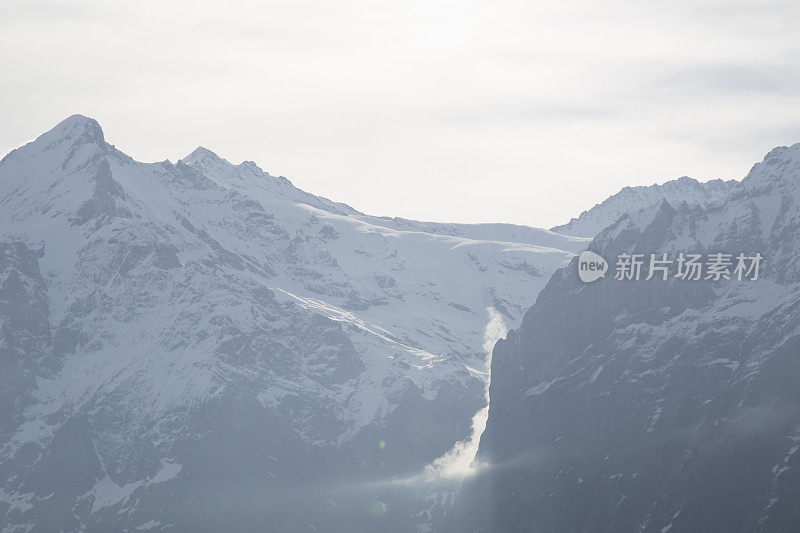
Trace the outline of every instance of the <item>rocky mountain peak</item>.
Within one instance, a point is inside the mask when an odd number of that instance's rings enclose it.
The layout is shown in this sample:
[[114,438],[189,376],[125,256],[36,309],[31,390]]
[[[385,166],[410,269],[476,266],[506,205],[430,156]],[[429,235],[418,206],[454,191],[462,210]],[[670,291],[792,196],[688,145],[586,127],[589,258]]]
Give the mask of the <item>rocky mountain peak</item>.
[[185,157],[180,160],[186,164],[191,165],[196,163],[205,161],[218,162],[228,162],[212,151],[202,146],[199,146]]
[[750,194],[758,194],[775,187],[783,189],[800,190],[800,143],[789,146],[777,147],[768,152],[762,161],[755,164],[742,182],[742,184]]

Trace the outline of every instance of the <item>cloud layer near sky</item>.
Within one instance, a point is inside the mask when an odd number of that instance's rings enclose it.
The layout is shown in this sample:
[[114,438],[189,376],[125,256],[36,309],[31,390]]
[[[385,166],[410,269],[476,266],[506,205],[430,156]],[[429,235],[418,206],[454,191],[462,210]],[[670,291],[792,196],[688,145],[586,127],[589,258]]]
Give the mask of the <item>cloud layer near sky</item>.
[[572,2],[407,0],[403,1],[132,2],[6,0],[0,4],[0,152],[4,153],[40,134],[70,114],[80,113],[99,120],[109,141],[139,161],[177,160],[201,144],[233,162],[253,160],[270,173],[285,175],[301,188],[346,203],[371,214],[444,221],[508,222],[547,227],[568,220],[626,185],[649,184],[688,175],[700,179],[742,177],[771,147],[800,142],[800,5],[797,1],[576,1]]

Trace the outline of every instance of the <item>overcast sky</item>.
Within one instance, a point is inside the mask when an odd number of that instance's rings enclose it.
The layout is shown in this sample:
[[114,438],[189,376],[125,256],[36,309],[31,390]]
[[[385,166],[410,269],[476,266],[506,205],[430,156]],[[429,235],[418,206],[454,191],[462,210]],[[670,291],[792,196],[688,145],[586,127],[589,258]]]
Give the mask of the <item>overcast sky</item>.
[[235,163],[252,159],[270,173],[289,177],[298,187],[346,203],[371,214],[431,220],[474,222],[500,221],[548,227],[565,221],[627,185],[650,184],[688,175],[700,179],[742,177],[771,147],[800,142],[800,1],[502,1],[375,1],[75,2],[4,0],[0,4],[0,150],[5,154],[75,112],[96,118],[103,127],[107,140],[139,161],[178,160],[200,144]]

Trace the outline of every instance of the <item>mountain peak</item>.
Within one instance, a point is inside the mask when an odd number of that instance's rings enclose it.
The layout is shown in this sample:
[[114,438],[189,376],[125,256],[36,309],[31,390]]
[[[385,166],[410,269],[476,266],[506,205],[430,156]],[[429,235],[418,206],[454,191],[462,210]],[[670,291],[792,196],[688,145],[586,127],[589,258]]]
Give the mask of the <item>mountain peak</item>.
[[739,183],[734,180],[724,181],[720,179],[702,182],[688,176],[684,176],[678,179],[648,186],[624,187],[619,192],[573,219],[569,223],[551,228],[553,232],[584,237],[594,237],[604,228],[609,226],[626,213],[632,213],[644,208],[661,205],[664,199],[671,206],[679,207],[684,201],[690,206],[698,206],[705,207],[725,197]]
[[199,146],[185,157],[180,160],[186,164],[190,164],[203,161],[221,162],[225,160],[212,151],[202,146]]
[[[31,142],[8,153],[0,163],[6,163],[12,161],[23,161],[29,158],[34,158],[46,153],[51,157],[64,157],[68,161],[76,152],[78,147],[88,146],[90,151],[98,149],[104,152],[110,148],[104,138],[103,130],[96,120],[79,114],[74,114],[63,120]],[[97,147],[92,149],[91,144]],[[58,151],[53,149],[59,147]]]
[[104,134],[100,125],[95,119],[78,114],[75,114],[68,117],[42,136],[55,137],[59,139],[68,139],[76,142],[81,141],[103,145],[105,144]]
[[777,147],[768,152],[762,161],[755,164],[742,182],[749,192],[770,190],[776,187],[787,187],[796,191],[798,184],[798,178],[800,174],[800,142],[789,146],[783,146]]

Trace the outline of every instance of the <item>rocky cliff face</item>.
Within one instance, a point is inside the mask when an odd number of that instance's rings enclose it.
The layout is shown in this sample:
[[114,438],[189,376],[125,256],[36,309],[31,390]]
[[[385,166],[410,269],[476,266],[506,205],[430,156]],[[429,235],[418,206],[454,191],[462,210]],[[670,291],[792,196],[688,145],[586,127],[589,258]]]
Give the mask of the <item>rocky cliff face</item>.
[[[795,531],[800,523],[800,346],[800,145],[775,149],[720,201],[708,207],[667,202],[623,217],[596,237],[589,248],[611,261],[610,276],[587,285],[578,279],[576,260],[555,273],[519,327],[496,345],[493,358],[489,416],[471,481],[465,485],[450,518],[452,531]],[[620,253],[759,252],[766,258],[758,281],[688,281],[676,279],[672,270],[669,280],[614,280],[614,258]]]
[[533,228],[445,225],[369,217],[349,207],[300,191],[284,178],[271,176],[249,161],[235,166],[202,147],[177,163],[140,164],[108,143],[96,121],[75,115],[31,143],[8,154],[0,165],[0,523],[6,531],[109,531],[113,530],[230,531],[264,530],[299,531],[407,530],[424,524],[436,510],[417,506],[428,494],[413,494],[395,479],[415,475],[471,432],[471,417],[484,403],[486,334],[493,312],[509,323],[517,321],[553,271],[588,242]]

